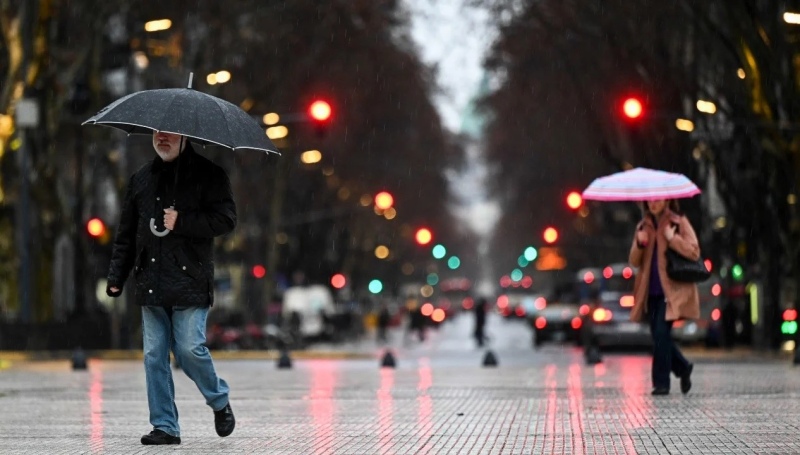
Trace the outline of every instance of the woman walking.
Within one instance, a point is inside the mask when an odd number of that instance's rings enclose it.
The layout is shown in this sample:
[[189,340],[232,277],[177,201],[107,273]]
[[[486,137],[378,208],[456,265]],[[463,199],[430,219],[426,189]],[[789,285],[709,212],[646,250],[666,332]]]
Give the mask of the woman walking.
[[641,322],[645,317],[649,320],[653,342],[652,381],[652,395],[668,395],[670,391],[670,371],[680,378],[681,393],[686,394],[692,388],[691,377],[693,366],[683,355],[672,339],[671,331],[674,321],[682,319],[696,319],[700,317],[698,289],[695,283],[674,281],[669,278],[666,271],[666,252],[668,248],[691,260],[699,260],[700,250],[695,233],[688,219],[679,212],[677,200],[648,200],[642,207],[643,219],[638,223],[630,251],[629,262],[638,269],[634,285],[635,303],[630,316],[632,321]]

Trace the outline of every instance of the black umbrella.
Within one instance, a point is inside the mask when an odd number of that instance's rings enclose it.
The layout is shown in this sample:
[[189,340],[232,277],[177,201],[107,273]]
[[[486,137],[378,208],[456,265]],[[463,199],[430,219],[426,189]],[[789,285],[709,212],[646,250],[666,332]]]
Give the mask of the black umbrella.
[[236,105],[210,95],[192,89],[190,75],[189,88],[181,88],[146,90],[128,95],[115,101],[84,122],[83,125],[90,124],[114,127],[130,134],[150,134],[154,131],[173,133],[188,137],[201,144],[212,144],[234,149],[251,149],[280,154],[277,147],[267,137],[264,129],[248,114]]
[[[248,114],[237,106],[218,98],[192,89],[192,74],[187,88],[145,90],[128,95],[115,101],[81,124],[90,124],[114,127],[130,134],[151,134],[155,131],[177,134],[190,138],[203,145],[209,144],[222,146],[232,149],[251,149],[280,154],[277,147],[269,140],[264,129]],[[153,234],[159,237],[166,236],[170,231],[158,231],[155,224],[155,218],[150,219],[150,228]],[[175,178],[176,184],[178,172],[176,167]]]

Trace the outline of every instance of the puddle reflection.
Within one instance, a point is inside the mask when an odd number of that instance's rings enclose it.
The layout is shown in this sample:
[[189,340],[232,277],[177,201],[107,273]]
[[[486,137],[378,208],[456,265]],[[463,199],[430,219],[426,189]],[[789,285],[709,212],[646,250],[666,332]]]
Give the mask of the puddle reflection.
[[333,398],[336,385],[338,381],[338,363],[322,361],[311,361],[310,365],[311,375],[311,389],[309,395],[309,406],[314,428],[314,452],[318,454],[331,453],[332,448],[335,441],[334,421],[335,407]]
[[103,433],[104,429],[103,416],[103,380],[102,371],[93,369],[90,374],[91,379],[89,391],[89,397],[91,417],[90,436],[90,444],[92,453],[104,453],[104,448]]

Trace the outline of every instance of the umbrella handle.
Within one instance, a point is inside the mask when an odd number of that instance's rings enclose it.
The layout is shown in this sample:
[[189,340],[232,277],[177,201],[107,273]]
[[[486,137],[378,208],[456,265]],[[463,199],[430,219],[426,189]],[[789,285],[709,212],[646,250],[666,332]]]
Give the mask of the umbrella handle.
[[154,235],[158,237],[164,237],[170,233],[170,230],[166,229],[162,231],[158,231],[156,226],[155,223],[155,218],[151,218],[150,221],[150,229],[153,235]]

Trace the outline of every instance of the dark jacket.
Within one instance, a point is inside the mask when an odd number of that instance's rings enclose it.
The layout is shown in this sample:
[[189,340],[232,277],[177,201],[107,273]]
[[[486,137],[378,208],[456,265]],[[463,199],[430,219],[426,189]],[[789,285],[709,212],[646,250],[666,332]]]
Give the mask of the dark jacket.
[[[138,305],[157,306],[211,306],[213,302],[213,238],[232,231],[236,223],[236,209],[228,177],[222,168],[194,152],[188,143],[179,158],[173,162],[164,162],[158,157],[144,166],[131,177],[125,194],[119,226],[115,237],[109,270],[107,294],[113,297],[119,296],[132,268],[136,283],[136,301]],[[164,230],[163,223],[164,210],[172,205],[174,200],[178,215],[174,230],[164,237],[157,237],[150,231],[150,219],[154,218],[159,231]],[[111,287],[119,288],[119,292],[113,293]],[[175,182],[175,169],[179,178]]]

